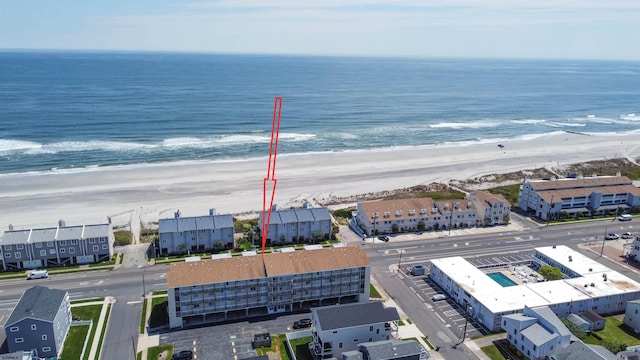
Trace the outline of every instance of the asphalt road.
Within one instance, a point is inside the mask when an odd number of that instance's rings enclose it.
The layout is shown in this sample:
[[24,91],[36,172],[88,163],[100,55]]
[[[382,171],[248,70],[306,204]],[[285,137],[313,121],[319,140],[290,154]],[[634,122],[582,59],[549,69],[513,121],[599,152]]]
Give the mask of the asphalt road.
[[[372,264],[372,274],[425,335],[434,343],[441,346],[441,353],[448,359],[475,359],[464,346],[450,347],[460,340],[461,334],[456,327],[446,327],[411,289],[410,280],[391,270],[393,265],[409,266],[415,263],[427,263],[429,259],[452,256],[477,257],[508,254],[523,251],[530,251],[535,247],[564,244],[578,250],[577,244],[603,240],[605,232],[622,233],[628,231],[634,232],[635,222],[600,221],[587,223],[542,227],[532,224],[522,231],[500,232],[489,234],[449,237],[424,240],[402,241],[400,237],[393,237],[389,243],[367,243],[363,246]],[[117,298],[112,312],[101,359],[110,360],[133,359],[134,349],[137,345],[139,323],[142,307],[141,296],[143,292],[165,290],[168,265],[157,265],[150,267],[124,267],[113,271],[101,270],[87,272],[53,275],[48,279],[29,281],[23,279],[3,280],[0,289],[0,322],[4,322],[24,291],[36,284],[69,291],[71,299],[110,296]],[[174,338],[188,342],[190,331],[206,332],[208,336],[224,328],[217,327],[177,332],[163,340]],[[598,261],[638,281],[640,277],[633,271],[602,258]],[[272,330],[277,330],[299,316],[290,315],[277,322]],[[256,330],[273,327],[253,322],[247,323],[246,328]],[[232,329],[242,329],[241,323],[229,324],[227,342],[232,336]]]

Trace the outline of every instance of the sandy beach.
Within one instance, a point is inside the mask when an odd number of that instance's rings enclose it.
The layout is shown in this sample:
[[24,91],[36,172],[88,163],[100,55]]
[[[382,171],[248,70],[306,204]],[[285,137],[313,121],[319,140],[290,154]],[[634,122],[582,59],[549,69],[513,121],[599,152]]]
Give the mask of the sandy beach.
[[[263,178],[266,174],[267,159],[223,162],[167,164],[93,169],[82,171],[34,174],[0,175],[0,229],[6,231],[11,223],[14,229],[34,228],[55,226],[60,218],[70,225],[106,222],[109,216],[115,224],[133,222],[152,222],[172,216],[178,208],[184,216],[206,215],[212,207],[219,213],[239,214],[261,210]],[[504,173],[543,167],[559,169],[567,165],[586,161],[625,157],[633,161],[640,158],[640,135],[591,136],[567,133],[527,140],[503,142],[503,150],[494,143],[461,146],[427,146],[418,148],[373,152],[326,153],[292,156],[278,155],[276,174],[278,180],[275,201],[281,208],[300,206],[304,201],[321,202],[333,197],[342,197],[452,180],[461,180],[494,173]]]

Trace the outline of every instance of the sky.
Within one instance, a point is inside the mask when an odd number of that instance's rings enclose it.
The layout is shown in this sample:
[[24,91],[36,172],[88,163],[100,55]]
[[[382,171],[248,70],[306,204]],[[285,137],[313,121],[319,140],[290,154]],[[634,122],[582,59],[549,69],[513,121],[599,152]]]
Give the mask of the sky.
[[640,61],[640,0],[210,0],[113,0],[107,1],[73,0],[5,0],[0,2],[0,49],[52,49],[284,54],[371,56],[494,58],[602,59]]

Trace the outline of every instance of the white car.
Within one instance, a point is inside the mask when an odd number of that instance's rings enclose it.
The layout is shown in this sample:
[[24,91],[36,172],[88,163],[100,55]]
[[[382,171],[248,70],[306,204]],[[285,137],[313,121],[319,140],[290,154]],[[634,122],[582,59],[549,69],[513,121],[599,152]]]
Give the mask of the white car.
[[626,232],[621,235],[622,240],[623,239],[631,239],[633,238],[633,234],[630,232]]
[[612,233],[608,233],[607,235],[606,233],[605,239],[608,240],[615,240],[619,238],[620,236],[618,234]]

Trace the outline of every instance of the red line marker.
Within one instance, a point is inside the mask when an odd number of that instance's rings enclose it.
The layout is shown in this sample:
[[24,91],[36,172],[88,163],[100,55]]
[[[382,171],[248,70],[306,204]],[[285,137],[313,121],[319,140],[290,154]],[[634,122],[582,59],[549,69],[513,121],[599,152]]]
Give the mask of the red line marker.
[[[276,161],[279,134],[282,103],[282,98],[276,96],[274,103],[274,110],[272,124],[272,129],[269,153],[269,161],[267,171],[267,175],[264,179],[263,186],[263,200],[261,232],[262,240],[262,254],[264,254],[272,210],[276,188],[277,180],[275,177]],[[269,199],[269,205],[267,208],[267,199]]]

